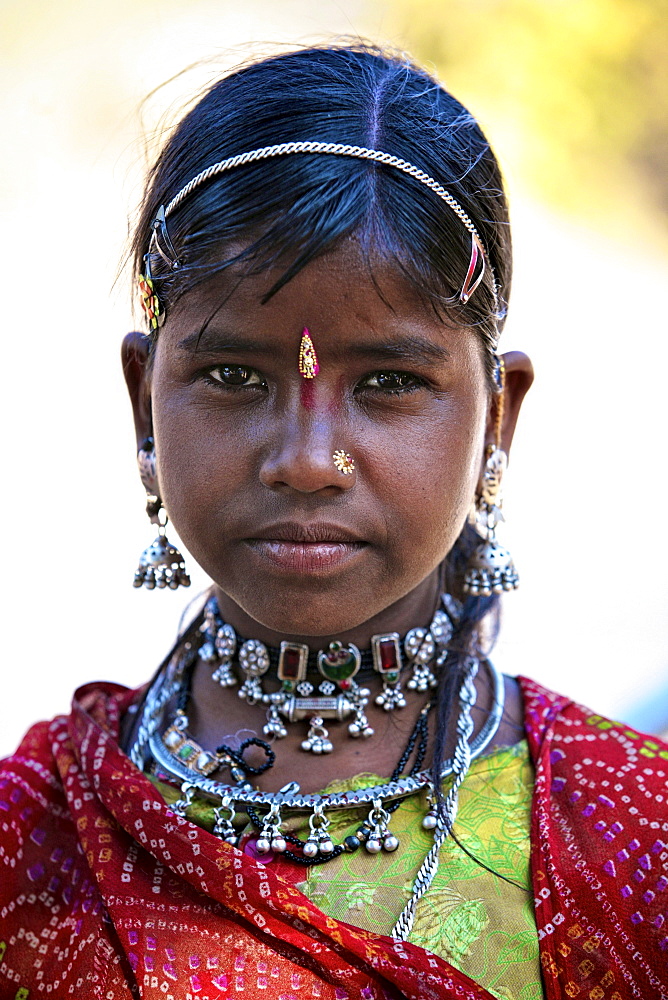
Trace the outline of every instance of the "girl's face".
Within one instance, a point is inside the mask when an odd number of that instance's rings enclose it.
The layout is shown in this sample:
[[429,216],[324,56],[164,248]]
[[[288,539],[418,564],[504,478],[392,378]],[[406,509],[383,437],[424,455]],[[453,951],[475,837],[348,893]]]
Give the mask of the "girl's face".
[[[281,271],[247,277],[219,276],[178,300],[160,333],[152,367],[140,379],[149,393],[162,500],[184,544],[217,585],[222,614],[242,631],[252,619],[256,635],[352,636],[359,625],[373,619],[376,631],[407,628],[430,617],[437,591],[437,567],[458,537],[475,494],[491,407],[480,344],[473,331],[444,325],[390,265],[375,267],[373,278],[353,243],[313,262],[263,305],[262,299]],[[305,380],[297,368],[303,329],[307,328],[321,366],[315,379]],[[337,469],[332,455],[340,450],[353,457],[355,470],[347,476]],[[137,423],[148,422],[148,407],[136,407]]]

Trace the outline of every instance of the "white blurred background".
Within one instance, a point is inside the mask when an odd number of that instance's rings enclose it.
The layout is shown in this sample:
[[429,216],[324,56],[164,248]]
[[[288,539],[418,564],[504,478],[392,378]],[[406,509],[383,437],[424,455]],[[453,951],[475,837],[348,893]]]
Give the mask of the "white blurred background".
[[[137,592],[130,586],[138,555],[151,538],[134,461],[134,436],[119,363],[120,338],[134,323],[128,274],[118,275],[150,151],[164,119],[224,67],[283,45],[354,33],[403,47],[431,66],[480,117],[507,173],[514,222],[516,277],[504,348],[527,350],[538,373],[515,444],[507,487],[505,535],[522,576],[522,590],[508,597],[497,661],[508,673],[525,673],[606,713],[656,733],[668,729],[668,653],[665,418],[667,392],[665,192],[658,183],[662,147],[649,120],[640,130],[637,107],[656,111],[649,88],[657,84],[652,52],[631,48],[623,0],[358,0],[244,0],[121,0],[107,1],[0,1],[2,153],[0,160],[4,478],[0,531],[5,552],[3,696],[0,703],[0,754],[10,752],[31,721],[66,711],[75,686],[98,678],[138,685],[150,675],[173,639],[182,610],[206,580],[194,571],[191,592]],[[653,45],[651,1],[638,0],[632,13]],[[200,63],[147,99],[148,94],[192,63]]]

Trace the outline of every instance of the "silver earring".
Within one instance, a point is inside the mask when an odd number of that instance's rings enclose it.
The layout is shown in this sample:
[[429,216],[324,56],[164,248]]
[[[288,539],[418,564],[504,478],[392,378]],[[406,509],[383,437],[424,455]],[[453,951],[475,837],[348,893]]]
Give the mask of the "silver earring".
[[465,595],[488,597],[495,593],[516,589],[519,584],[519,578],[509,551],[499,544],[496,538],[496,527],[502,519],[502,478],[507,465],[507,454],[493,444],[488,446],[480,494],[476,500],[469,520],[484,541],[476,547],[468,563],[463,586]]
[[180,551],[167,540],[165,532],[168,518],[158,493],[155,448],[153,438],[149,437],[144,442],[139,450],[137,457],[140,477],[147,494],[146,511],[150,521],[158,526],[158,537],[142,552],[132,585],[137,588],[143,586],[150,590],[157,588],[165,588],[176,589],[180,586],[188,587],[191,581],[186,571],[184,559]]

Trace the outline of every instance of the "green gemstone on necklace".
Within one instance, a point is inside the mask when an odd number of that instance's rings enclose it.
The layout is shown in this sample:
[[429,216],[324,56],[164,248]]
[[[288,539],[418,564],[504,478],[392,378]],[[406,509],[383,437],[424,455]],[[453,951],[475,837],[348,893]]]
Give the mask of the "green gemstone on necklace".
[[196,752],[193,746],[188,744],[184,744],[176,753],[176,755],[180,760],[186,761],[190,759]]
[[317,663],[320,673],[328,680],[339,683],[350,679],[358,672],[361,662],[361,655],[359,650],[354,644],[344,645],[340,642],[336,641],[329,644],[327,651],[319,651]]

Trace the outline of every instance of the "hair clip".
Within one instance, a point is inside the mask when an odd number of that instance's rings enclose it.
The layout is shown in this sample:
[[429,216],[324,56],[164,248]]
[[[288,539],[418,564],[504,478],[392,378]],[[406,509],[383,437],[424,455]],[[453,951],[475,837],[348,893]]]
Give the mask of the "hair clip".
[[142,308],[145,313],[151,330],[157,330],[164,322],[165,316],[163,311],[156,291],[152,279],[144,274],[140,274],[137,281],[141,302]]
[[[480,241],[475,234],[471,233],[471,238],[472,242],[470,262],[467,272],[460,294],[460,301],[465,305],[480,283],[485,273],[486,266],[484,250]],[[474,281],[474,277],[479,259],[481,263],[480,270]]]
[[170,238],[166,222],[165,209],[164,205],[161,205],[152,224],[152,233],[147,258],[154,248],[162,259],[172,271],[178,269],[181,263]]

